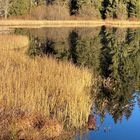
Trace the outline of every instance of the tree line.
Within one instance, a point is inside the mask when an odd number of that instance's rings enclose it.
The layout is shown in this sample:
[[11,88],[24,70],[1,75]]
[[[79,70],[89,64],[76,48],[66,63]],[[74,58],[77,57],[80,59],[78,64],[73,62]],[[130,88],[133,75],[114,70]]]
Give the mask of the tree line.
[[[58,9],[59,9],[60,10],[59,14],[63,14],[64,9],[65,10],[68,12],[69,16],[86,17],[98,19],[121,19],[136,18],[140,18],[140,0],[0,0],[0,16],[3,17],[7,18],[9,16],[13,16],[26,15],[31,13],[32,9],[38,8],[39,6],[52,7],[52,11],[54,11],[54,15],[56,15]],[[57,9],[57,8],[53,8],[56,6],[60,8]],[[41,10],[36,11],[39,12],[41,12]],[[50,15],[53,16],[53,14]]]

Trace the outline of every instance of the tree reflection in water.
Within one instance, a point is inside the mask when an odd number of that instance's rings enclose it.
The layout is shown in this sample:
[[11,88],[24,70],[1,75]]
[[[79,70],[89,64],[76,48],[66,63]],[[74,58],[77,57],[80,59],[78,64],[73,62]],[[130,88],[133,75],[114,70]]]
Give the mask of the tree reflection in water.
[[[26,30],[26,35],[28,31],[28,33],[31,41],[31,45],[27,53],[32,56],[41,55],[42,56],[49,55],[53,55],[57,59],[70,61],[79,66],[84,66],[90,68],[93,72],[95,74],[103,79],[98,81],[98,92],[93,94],[94,98],[94,104],[96,113],[101,117],[102,124],[107,113],[109,113],[113,118],[116,124],[120,120],[125,116],[128,120],[132,113],[135,103],[135,97],[137,97],[140,108],[140,99],[138,96],[140,93],[138,92],[140,88],[140,29],[122,29],[101,27],[92,29],[89,28],[85,29],[80,28],[76,29],[43,29],[43,33],[41,35],[41,29],[36,31],[32,30]],[[19,30],[16,31],[18,34]]]

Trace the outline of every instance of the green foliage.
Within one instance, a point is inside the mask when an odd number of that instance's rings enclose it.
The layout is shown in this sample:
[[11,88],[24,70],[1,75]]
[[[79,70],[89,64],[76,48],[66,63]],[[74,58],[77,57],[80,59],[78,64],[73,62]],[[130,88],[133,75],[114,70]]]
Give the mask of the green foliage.
[[128,13],[129,17],[133,17],[140,18],[140,1],[138,0],[129,0],[128,5]]
[[[74,0],[68,1],[70,0],[7,0],[8,2],[1,0],[0,3],[0,16],[4,16],[6,17],[10,15],[15,16],[23,15],[29,13],[32,15],[31,13],[35,10],[35,15],[38,15],[40,20],[40,16],[41,18],[45,19],[47,14],[50,17],[46,19],[49,19],[60,19],[58,18],[65,19],[69,19],[69,15],[73,15],[74,14],[77,16],[83,17],[91,19],[122,19],[135,18],[140,19],[140,0]],[[39,7],[45,7],[43,11],[37,7],[41,6]],[[60,11],[57,14],[56,11]],[[66,18],[62,18],[63,15]],[[45,10],[49,9],[48,10],[48,11]],[[65,15],[62,14],[65,13]],[[45,16],[45,18],[44,18],[44,14]]]
[[16,16],[20,15],[23,15],[29,12],[30,8],[30,0],[12,0],[9,12],[11,16],[12,15]]
[[126,1],[118,0],[107,0],[109,1],[103,0],[102,5],[101,14],[102,12],[102,17],[106,19],[107,18],[115,18],[122,19],[126,19],[128,15],[127,10],[127,3]]
[[[108,19],[115,19],[113,18],[119,19],[136,18],[140,18],[140,1],[138,0],[94,0],[70,0],[72,1],[66,0],[9,0],[7,5],[5,6],[3,2],[4,1],[0,1],[1,6],[0,7],[0,16],[3,16],[4,14],[4,10],[2,9],[5,9],[7,15],[17,16],[26,14],[30,12],[31,14],[31,9],[39,6],[42,5],[49,7],[49,11],[54,11],[50,8],[51,6],[53,10],[55,6],[61,7],[61,9],[65,8],[64,9],[64,10],[69,12],[69,14],[78,14],[79,16],[88,17],[92,19],[101,19],[99,18]],[[62,11],[58,14],[55,14],[55,12],[51,12],[51,19],[57,19],[56,17],[54,18],[52,17],[54,16],[58,16],[58,19],[63,12]],[[44,12],[47,10],[43,10],[44,13],[35,14],[39,15],[40,14],[46,15],[48,12]]]
[[78,13],[80,16],[89,17],[93,18],[93,17],[97,19],[97,18],[101,18],[100,10],[101,8],[101,0],[94,0],[96,1],[88,0],[77,0]]

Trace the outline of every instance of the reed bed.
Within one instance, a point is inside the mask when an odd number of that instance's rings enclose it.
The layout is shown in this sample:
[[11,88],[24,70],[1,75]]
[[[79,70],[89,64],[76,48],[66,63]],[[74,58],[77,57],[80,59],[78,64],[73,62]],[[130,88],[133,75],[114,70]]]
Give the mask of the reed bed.
[[79,68],[73,65],[66,62],[61,62],[57,61],[50,57],[38,58],[32,59],[27,56],[20,54],[22,53],[17,53],[5,51],[1,51],[0,54],[0,102],[2,106],[9,106],[13,108],[19,108],[28,112],[39,114],[50,117],[53,113],[53,117],[63,124],[67,124],[68,128],[74,127],[78,128],[84,126],[87,120],[92,104],[91,96],[90,95],[92,75],[88,69],[83,68]]
[[115,27],[124,27],[122,28],[129,27],[140,27],[140,21],[136,21],[122,20],[0,20],[0,26],[4,26],[17,27],[28,28],[32,27],[32,28],[49,27],[96,27],[106,25],[106,26]]
[[25,47],[26,49],[29,45],[29,38],[26,36],[18,35],[14,35],[10,34],[12,35],[8,34],[10,35],[6,34],[1,34],[0,37],[0,49],[3,50],[9,50],[16,49],[20,49]]

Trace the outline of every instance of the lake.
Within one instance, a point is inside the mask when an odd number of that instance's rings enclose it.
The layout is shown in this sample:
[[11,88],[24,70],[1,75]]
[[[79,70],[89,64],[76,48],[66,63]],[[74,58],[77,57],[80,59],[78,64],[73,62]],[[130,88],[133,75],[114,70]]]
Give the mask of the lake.
[[140,64],[140,28],[108,28],[104,26],[100,28],[51,28],[29,29],[15,29],[14,33],[17,34],[28,35],[30,39],[30,48],[26,52],[29,56],[34,57],[39,56],[44,57],[49,54],[58,60],[63,61],[69,61],[75,65],[79,67],[87,67],[91,70],[93,74],[98,76],[104,79],[103,83],[99,83],[100,88],[96,94],[91,94],[94,98],[93,104],[93,108],[91,110],[91,114],[93,114],[96,119],[96,130],[87,130],[82,133],[81,132],[77,133],[72,139],[77,140],[104,140],[102,139],[111,140],[125,139],[129,140],[138,139],[140,136],[139,129],[140,131]]

